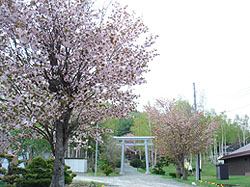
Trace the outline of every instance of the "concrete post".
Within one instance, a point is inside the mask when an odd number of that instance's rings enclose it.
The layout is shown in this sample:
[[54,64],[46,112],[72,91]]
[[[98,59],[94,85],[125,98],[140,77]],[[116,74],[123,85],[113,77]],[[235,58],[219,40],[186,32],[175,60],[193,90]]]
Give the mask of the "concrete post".
[[124,159],[125,145],[125,140],[122,140],[122,145],[121,158],[121,167],[120,174],[124,174]]
[[148,153],[148,144],[147,140],[144,140],[145,146],[145,151],[146,165],[146,174],[150,174],[149,170],[149,166]]

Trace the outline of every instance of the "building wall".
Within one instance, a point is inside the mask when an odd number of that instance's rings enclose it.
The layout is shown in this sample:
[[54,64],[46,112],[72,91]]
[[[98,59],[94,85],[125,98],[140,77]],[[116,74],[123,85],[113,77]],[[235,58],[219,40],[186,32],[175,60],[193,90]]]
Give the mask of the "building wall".
[[234,158],[224,160],[225,164],[229,165],[228,166],[229,171],[229,175],[245,175],[246,172],[250,172],[250,155],[248,156],[246,156]]

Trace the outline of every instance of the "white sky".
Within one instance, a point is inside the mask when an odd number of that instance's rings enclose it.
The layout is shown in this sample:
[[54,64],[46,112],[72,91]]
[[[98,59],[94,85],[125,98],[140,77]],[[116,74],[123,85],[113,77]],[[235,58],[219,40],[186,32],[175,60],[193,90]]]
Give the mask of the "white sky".
[[141,112],[143,106],[149,101],[153,103],[154,99],[159,97],[170,98],[176,98],[181,97],[188,100],[193,104],[193,82],[196,83],[198,101],[202,91],[206,98],[205,109],[209,110],[213,108],[219,113],[225,110],[229,117],[234,118],[235,114],[243,115],[247,113],[250,117],[250,9],[250,0],[156,0],[117,0],[124,5],[129,5],[129,8],[135,11],[137,15],[142,16],[144,21],[149,26],[151,33],[160,35],[155,46],[160,54],[150,65],[151,72],[146,75],[148,83],[135,89],[141,96],[139,100],[140,104],[138,108]]

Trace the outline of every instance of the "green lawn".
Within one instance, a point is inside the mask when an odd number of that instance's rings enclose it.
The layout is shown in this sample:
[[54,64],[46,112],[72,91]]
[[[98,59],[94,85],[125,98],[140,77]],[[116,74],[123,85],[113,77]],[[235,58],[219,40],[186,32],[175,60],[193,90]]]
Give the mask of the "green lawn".
[[[118,173],[120,172],[120,168],[115,168],[117,169],[108,176],[122,176]],[[103,170],[99,169],[97,171],[97,176],[105,176],[106,178],[105,172],[104,174]],[[88,170],[87,174],[93,176],[96,174],[90,170]]]
[[98,187],[109,186],[107,184],[96,182],[86,182],[80,181],[82,182],[77,181],[79,182],[74,182],[71,184],[76,184],[79,186],[77,187],[81,187],[78,185],[82,185],[85,186],[85,185]]
[[[170,178],[180,182],[188,184],[192,184],[192,182],[195,182],[197,186],[201,186],[210,187],[217,186],[205,182],[207,181],[217,184],[225,184],[225,186],[227,186],[231,185],[237,187],[250,187],[250,176],[229,176],[229,180],[217,180],[216,177],[216,166],[215,166],[210,162],[206,162],[202,164],[201,180],[203,182],[196,181],[195,173],[192,175],[188,176],[188,180],[186,181],[185,181],[181,179],[171,178],[173,177],[169,176],[169,173],[175,173],[176,171],[175,166],[173,165],[169,165],[168,167],[164,167],[164,169],[166,173],[163,177],[166,178]],[[139,172],[144,173],[145,173],[145,170],[141,169],[138,169]],[[150,170],[152,173],[151,167]],[[192,167],[195,168],[195,166]]]
[[[216,186],[205,182],[207,181],[217,184],[224,184],[227,186],[229,185],[241,187],[250,187],[250,176],[229,176],[229,180],[217,180],[216,177],[216,166],[215,166],[210,162],[206,162],[202,164],[201,181],[203,182],[196,181],[195,172],[193,175],[189,176],[187,181],[185,181],[178,179],[174,179],[176,180],[184,183],[191,184],[194,182],[198,185],[201,186],[208,186],[206,187],[212,186]],[[175,171],[175,167],[172,165],[169,166],[164,168],[164,170],[166,171],[166,175],[165,173],[164,177],[168,178],[172,178],[169,175],[169,173],[174,173]],[[193,168],[195,167],[194,165]]]

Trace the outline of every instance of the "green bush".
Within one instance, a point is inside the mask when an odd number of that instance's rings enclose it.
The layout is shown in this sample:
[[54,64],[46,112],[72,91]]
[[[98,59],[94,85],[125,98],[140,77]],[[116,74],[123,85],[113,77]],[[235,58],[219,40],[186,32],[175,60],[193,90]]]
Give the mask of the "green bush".
[[70,166],[65,165],[64,173],[65,179],[65,184],[70,184],[72,181],[75,176],[76,178],[76,174],[72,173],[72,170],[68,170],[70,169]]
[[108,175],[113,172],[113,171],[112,167],[107,164],[104,166],[104,174],[105,172],[106,176],[110,176]]
[[133,167],[138,168],[141,166],[141,160],[137,158],[134,159],[130,161],[130,165]]
[[158,161],[153,169],[152,173],[159,174],[160,175],[164,175],[165,173],[164,169],[163,171],[164,163],[160,161]]
[[7,184],[3,185],[3,187],[15,187],[15,185],[13,184]]
[[141,163],[139,167],[145,170],[146,168],[146,161],[145,160],[141,160]]
[[120,168],[121,166],[121,160],[116,160],[115,162],[115,166],[116,168]]
[[[53,159],[49,159],[45,160],[41,157],[35,157],[27,166],[25,169],[25,171],[26,172],[22,171],[22,177],[17,182],[16,186],[19,187],[30,187],[34,186],[39,187],[45,187],[49,186],[50,182],[51,182],[52,174],[53,169],[54,161]],[[71,173],[73,172],[72,171],[67,169],[71,168],[69,166],[65,166],[64,172],[65,178],[65,184],[70,184],[72,181],[73,177],[77,176],[76,175]]]
[[33,186],[38,187],[48,187],[50,185],[51,181],[52,180],[48,178],[45,178],[41,179],[31,179],[23,180],[18,183],[17,183],[16,187],[35,187]]
[[[169,177],[170,176],[174,178],[178,177],[177,176],[176,173],[169,173]],[[182,177],[182,173],[180,173],[181,178]]]
[[26,166],[28,176],[27,174],[26,176],[25,174],[23,175],[27,177],[25,178],[31,178],[38,179],[51,178],[52,174],[53,165],[49,165],[51,164],[47,163],[50,162],[49,159],[48,162],[42,158],[42,157],[38,156],[40,157],[36,157]]
[[20,174],[24,175],[26,173],[26,169],[25,168],[17,167],[12,167],[12,173],[14,174],[18,174],[19,175]]
[[[16,184],[16,187],[30,187],[34,186],[39,187],[48,187],[51,181],[54,162],[54,160],[52,159],[45,160],[41,157],[36,157],[28,164],[26,168],[22,168],[15,165],[10,165],[12,158],[13,157],[7,156],[3,158],[7,158],[9,162],[9,164],[8,173],[4,168],[0,168],[0,174],[3,174],[3,182],[6,182],[9,187],[11,183],[12,184]],[[65,166],[64,172],[65,178],[65,184],[69,184],[73,181],[72,180],[76,175],[71,173],[73,172],[69,168],[69,166]]]
[[100,170],[104,170],[105,168],[106,163],[107,165],[106,161],[102,160],[99,160],[98,163],[98,167]]
[[173,177],[171,178],[176,178],[176,173],[169,173],[169,176]]
[[0,186],[6,184],[4,181],[3,183],[0,179]]

